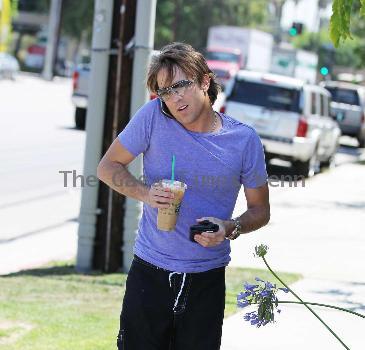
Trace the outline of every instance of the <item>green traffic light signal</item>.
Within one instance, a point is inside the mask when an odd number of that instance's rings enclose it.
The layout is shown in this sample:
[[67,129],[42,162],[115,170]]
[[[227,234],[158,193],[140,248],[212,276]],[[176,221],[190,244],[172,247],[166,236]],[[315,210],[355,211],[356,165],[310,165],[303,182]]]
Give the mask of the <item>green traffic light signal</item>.
[[320,68],[320,74],[324,76],[328,75],[329,73],[329,69],[326,67],[324,66]]
[[290,27],[289,34],[292,36],[296,36],[297,34],[297,29],[293,27],[291,29]]

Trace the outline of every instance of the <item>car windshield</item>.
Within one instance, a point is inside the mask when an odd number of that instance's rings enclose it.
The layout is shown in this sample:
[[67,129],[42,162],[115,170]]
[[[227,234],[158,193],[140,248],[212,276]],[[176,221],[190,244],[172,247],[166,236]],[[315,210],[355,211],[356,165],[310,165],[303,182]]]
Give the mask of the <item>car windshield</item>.
[[360,104],[359,97],[357,91],[352,89],[348,89],[333,87],[326,87],[327,90],[331,93],[332,99],[333,102],[344,103],[344,104],[355,105],[359,106]]
[[300,90],[293,88],[286,88],[275,85],[245,81],[243,80],[237,80],[234,85],[232,92],[228,98],[231,101],[254,105],[264,107],[268,109],[289,111],[294,112],[301,112],[300,103]]
[[232,62],[237,63],[239,60],[239,55],[232,53],[228,52],[208,51],[206,54],[206,59],[209,60],[223,61],[228,62]]

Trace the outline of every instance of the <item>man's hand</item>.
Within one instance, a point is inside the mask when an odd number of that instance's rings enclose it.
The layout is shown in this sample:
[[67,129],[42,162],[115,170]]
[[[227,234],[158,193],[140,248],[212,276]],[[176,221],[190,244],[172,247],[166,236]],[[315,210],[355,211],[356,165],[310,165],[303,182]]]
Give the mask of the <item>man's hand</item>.
[[226,228],[225,223],[224,221],[217,218],[211,217],[204,217],[196,220],[198,223],[205,220],[208,220],[213,223],[218,225],[220,229],[216,232],[203,232],[200,234],[196,234],[194,237],[195,241],[204,247],[212,247],[220,244],[225,240],[226,232]]
[[147,204],[154,208],[169,208],[171,203],[173,202],[174,194],[169,188],[165,188],[159,183],[154,183],[149,190],[148,195],[146,201]]

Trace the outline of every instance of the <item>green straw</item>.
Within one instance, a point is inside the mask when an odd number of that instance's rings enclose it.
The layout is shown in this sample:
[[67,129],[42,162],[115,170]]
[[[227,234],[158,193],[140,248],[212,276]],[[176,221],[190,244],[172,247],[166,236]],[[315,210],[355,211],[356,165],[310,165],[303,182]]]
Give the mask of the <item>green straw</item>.
[[174,183],[175,177],[175,155],[173,155],[172,158],[171,173],[171,183]]

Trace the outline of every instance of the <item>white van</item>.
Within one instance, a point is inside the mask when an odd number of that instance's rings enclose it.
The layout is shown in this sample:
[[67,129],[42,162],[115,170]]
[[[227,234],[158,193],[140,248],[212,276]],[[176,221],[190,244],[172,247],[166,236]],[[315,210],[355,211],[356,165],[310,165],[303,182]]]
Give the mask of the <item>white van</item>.
[[341,133],[337,123],[330,115],[330,95],[328,91],[316,85],[309,85],[300,80],[279,75],[248,71],[240,71],[232,82],[227,86],[225,112],[232,117],[255,128],[262,140],[267,160],[278,158],[291,161],[296,171],[300,174],[306,176],[311,176],[320,170],[320,165],[328,165],[332,163],[338,146]]

